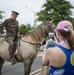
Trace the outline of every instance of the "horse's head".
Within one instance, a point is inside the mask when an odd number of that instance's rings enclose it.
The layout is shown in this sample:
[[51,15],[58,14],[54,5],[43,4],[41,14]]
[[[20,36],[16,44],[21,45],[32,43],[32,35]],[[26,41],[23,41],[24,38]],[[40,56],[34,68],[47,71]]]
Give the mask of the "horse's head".
[[52,22],[54,21],[52,20],[50,21],[45,21],[44,25],[43,23],[42,29],[44,36],[47,36],[49,32],[54,32],[55,26]]
[[50,31],[53,32],[55,27],[55,25],[51,22],[53,21],[47,21],[41,25],[40,24],[37,28],[33,29],[32,30],[28,32],[26,36],[29,36],[33,42],[38,43],[40,43],[44,38],[44,37],[48,36],[48,34]]

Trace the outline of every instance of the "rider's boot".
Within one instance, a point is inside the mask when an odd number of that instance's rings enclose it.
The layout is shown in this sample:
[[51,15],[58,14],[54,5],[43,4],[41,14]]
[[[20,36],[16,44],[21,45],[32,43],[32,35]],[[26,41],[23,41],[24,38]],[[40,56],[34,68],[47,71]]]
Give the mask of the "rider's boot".
[[11,60],[11,64],[13,65],[17,62],[15,58],[14,52],[12,48],[9,48],[9,53]]

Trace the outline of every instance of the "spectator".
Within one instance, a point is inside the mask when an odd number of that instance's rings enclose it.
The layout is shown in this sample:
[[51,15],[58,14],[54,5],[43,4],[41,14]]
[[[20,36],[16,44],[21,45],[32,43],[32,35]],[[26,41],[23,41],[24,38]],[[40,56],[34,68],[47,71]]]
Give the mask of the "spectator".
[[74,50],[73,52],[74,48],[74,31],[72,30],[73,28],[72,24],[68,21],[64,20],[64,21],[59,22],[55,30],[56,35],[57,39],[58,37],[59,43],[56,47],[50,48],[49,48],[43,53],[42,62],[43,65],[48,66],[49,63],[50,65],[50,71],[48,75],[74,75],[74,59],[73,61],[74,55]]

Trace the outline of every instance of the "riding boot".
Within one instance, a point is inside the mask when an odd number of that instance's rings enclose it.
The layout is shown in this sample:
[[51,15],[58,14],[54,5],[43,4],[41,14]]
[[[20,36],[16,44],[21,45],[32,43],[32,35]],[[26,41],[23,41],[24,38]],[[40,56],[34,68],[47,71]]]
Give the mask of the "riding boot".
[[13,48],[9,48],[9,53],[11,61],[11,64],[13,65],[18,61],[16,61],[14,53]]

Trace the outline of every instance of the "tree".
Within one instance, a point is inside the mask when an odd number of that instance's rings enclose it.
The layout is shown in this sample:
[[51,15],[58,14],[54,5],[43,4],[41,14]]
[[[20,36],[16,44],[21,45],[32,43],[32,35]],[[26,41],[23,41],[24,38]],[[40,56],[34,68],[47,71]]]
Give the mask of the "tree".
[[25,24],[21,24],[19,27],[19,31],[21,35],[23,35],[32,29],[31,25],[29,24],[23,25]]
[[30,24],[26,24],[27,32],[30,30],[31,30],[31,25]]
[[[5,13],[5,12],[0,10],[0,20],[4,18],[3,13]],[[4,32],[3,30],[5,29],[3,27],[0,31],[0,38],[2,35],[1,34],[5,33]],[[0,21],[0,25],[2,22],[3,21]]]
[[3,19],[4,16],[2,14],[6,12],[0,10],[0,19]]
[[72,18],[72,13],[71,9],[73,9],[74,7],[71,5],[69,1],[63,0],[46,0],[46,1],[42,7],[43,9],[39,12],[37,14],[38,16],[37,21],[43,21],[50,20],[54,19],[54,24],[57,24],[59,21],[64,20],[68,20],[72,22],[74,25],[74,18]]
[[26,25],[22,24],[19,26],[19,31],[21,35],[24,35],[26,32]]

